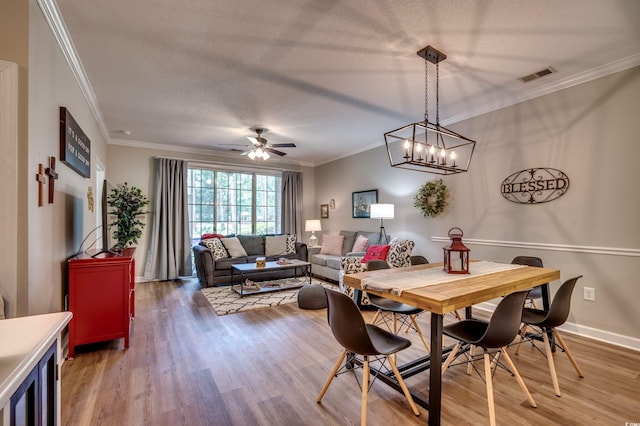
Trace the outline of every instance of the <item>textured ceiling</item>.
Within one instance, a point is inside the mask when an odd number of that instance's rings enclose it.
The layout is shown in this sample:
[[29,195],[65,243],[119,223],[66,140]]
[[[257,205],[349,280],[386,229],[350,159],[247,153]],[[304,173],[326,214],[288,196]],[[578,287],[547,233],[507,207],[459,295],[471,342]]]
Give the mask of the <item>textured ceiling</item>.
[[[425,63],[415,52],[430,44],[449,56],[440,66],[440,119],[445,125],[615,71],[640,64],[640,0],[510,0],[480,1],[458,0],[437,1],[343,0],[249,0],[237,1],[113,0],[106,2],[56,0],[95,97],[110,139],[117,144],[213,149],[244,148],[254,126],[270,129],[264,136],[272,143],[294,142],[298,148],[284,148],[287,160],[309,164],[321,163],[382,144],[384,132],[424,118]],[[558,72],[525,85],[518,78],[550,66]],[[430,87],[430,101],[436,92]]]

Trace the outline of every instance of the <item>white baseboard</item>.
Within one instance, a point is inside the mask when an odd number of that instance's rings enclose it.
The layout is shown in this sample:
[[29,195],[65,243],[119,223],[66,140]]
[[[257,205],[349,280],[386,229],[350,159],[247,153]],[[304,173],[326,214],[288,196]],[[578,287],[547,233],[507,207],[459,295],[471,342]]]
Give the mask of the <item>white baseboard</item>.
[[[640,339],[590,327],[580,325],[573,323],[567,322],[558,329],[564,332],[588,338],[618,346],[633,350],[640,352]],[[474,306],[474,309],[480,309],[490,313],[494,311],[496,305],[489,303],[482,303]]]

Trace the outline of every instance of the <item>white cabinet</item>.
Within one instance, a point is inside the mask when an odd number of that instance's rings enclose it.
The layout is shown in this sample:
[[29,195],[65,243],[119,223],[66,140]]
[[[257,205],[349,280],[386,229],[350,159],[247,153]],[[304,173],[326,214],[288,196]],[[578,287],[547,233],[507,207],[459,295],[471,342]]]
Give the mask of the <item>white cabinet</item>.
[[60,425],[60,389],[59,372],[61,361],[61,334],[73,316],[68,312],[62,312],[9,319],[0,321],[0,426],[41,425]]

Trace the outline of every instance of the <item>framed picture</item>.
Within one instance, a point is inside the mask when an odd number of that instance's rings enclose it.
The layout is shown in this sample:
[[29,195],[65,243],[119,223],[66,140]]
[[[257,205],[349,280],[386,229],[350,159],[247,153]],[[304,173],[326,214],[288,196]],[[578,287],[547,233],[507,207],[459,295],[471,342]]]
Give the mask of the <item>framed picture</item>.
[[321,204],[320,207],[321,213],[321,219],[325,219],[329,218],[329,205],[327,204]]
[[371,190],[355,192],[352,193],[352,218],[370,218],[370,204],[376,204],[378,199],[378,191],[376,188],[375,190]]

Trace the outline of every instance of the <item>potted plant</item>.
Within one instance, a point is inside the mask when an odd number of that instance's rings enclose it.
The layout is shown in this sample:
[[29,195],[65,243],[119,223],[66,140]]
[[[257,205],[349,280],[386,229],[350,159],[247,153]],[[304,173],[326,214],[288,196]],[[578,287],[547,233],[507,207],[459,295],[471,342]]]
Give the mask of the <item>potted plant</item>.
[[149,201],[139,188],[133,186],[129,186],[125,183],[113,189],[108,196],[107,201],[109,209],[109,214],[113,216],[114,220],[108,225],[116,227],[113,235],[117,242],[116,247],[120,250],[138,242],[145,224],[140,218],[149,212],[144,208],[149,204]]

